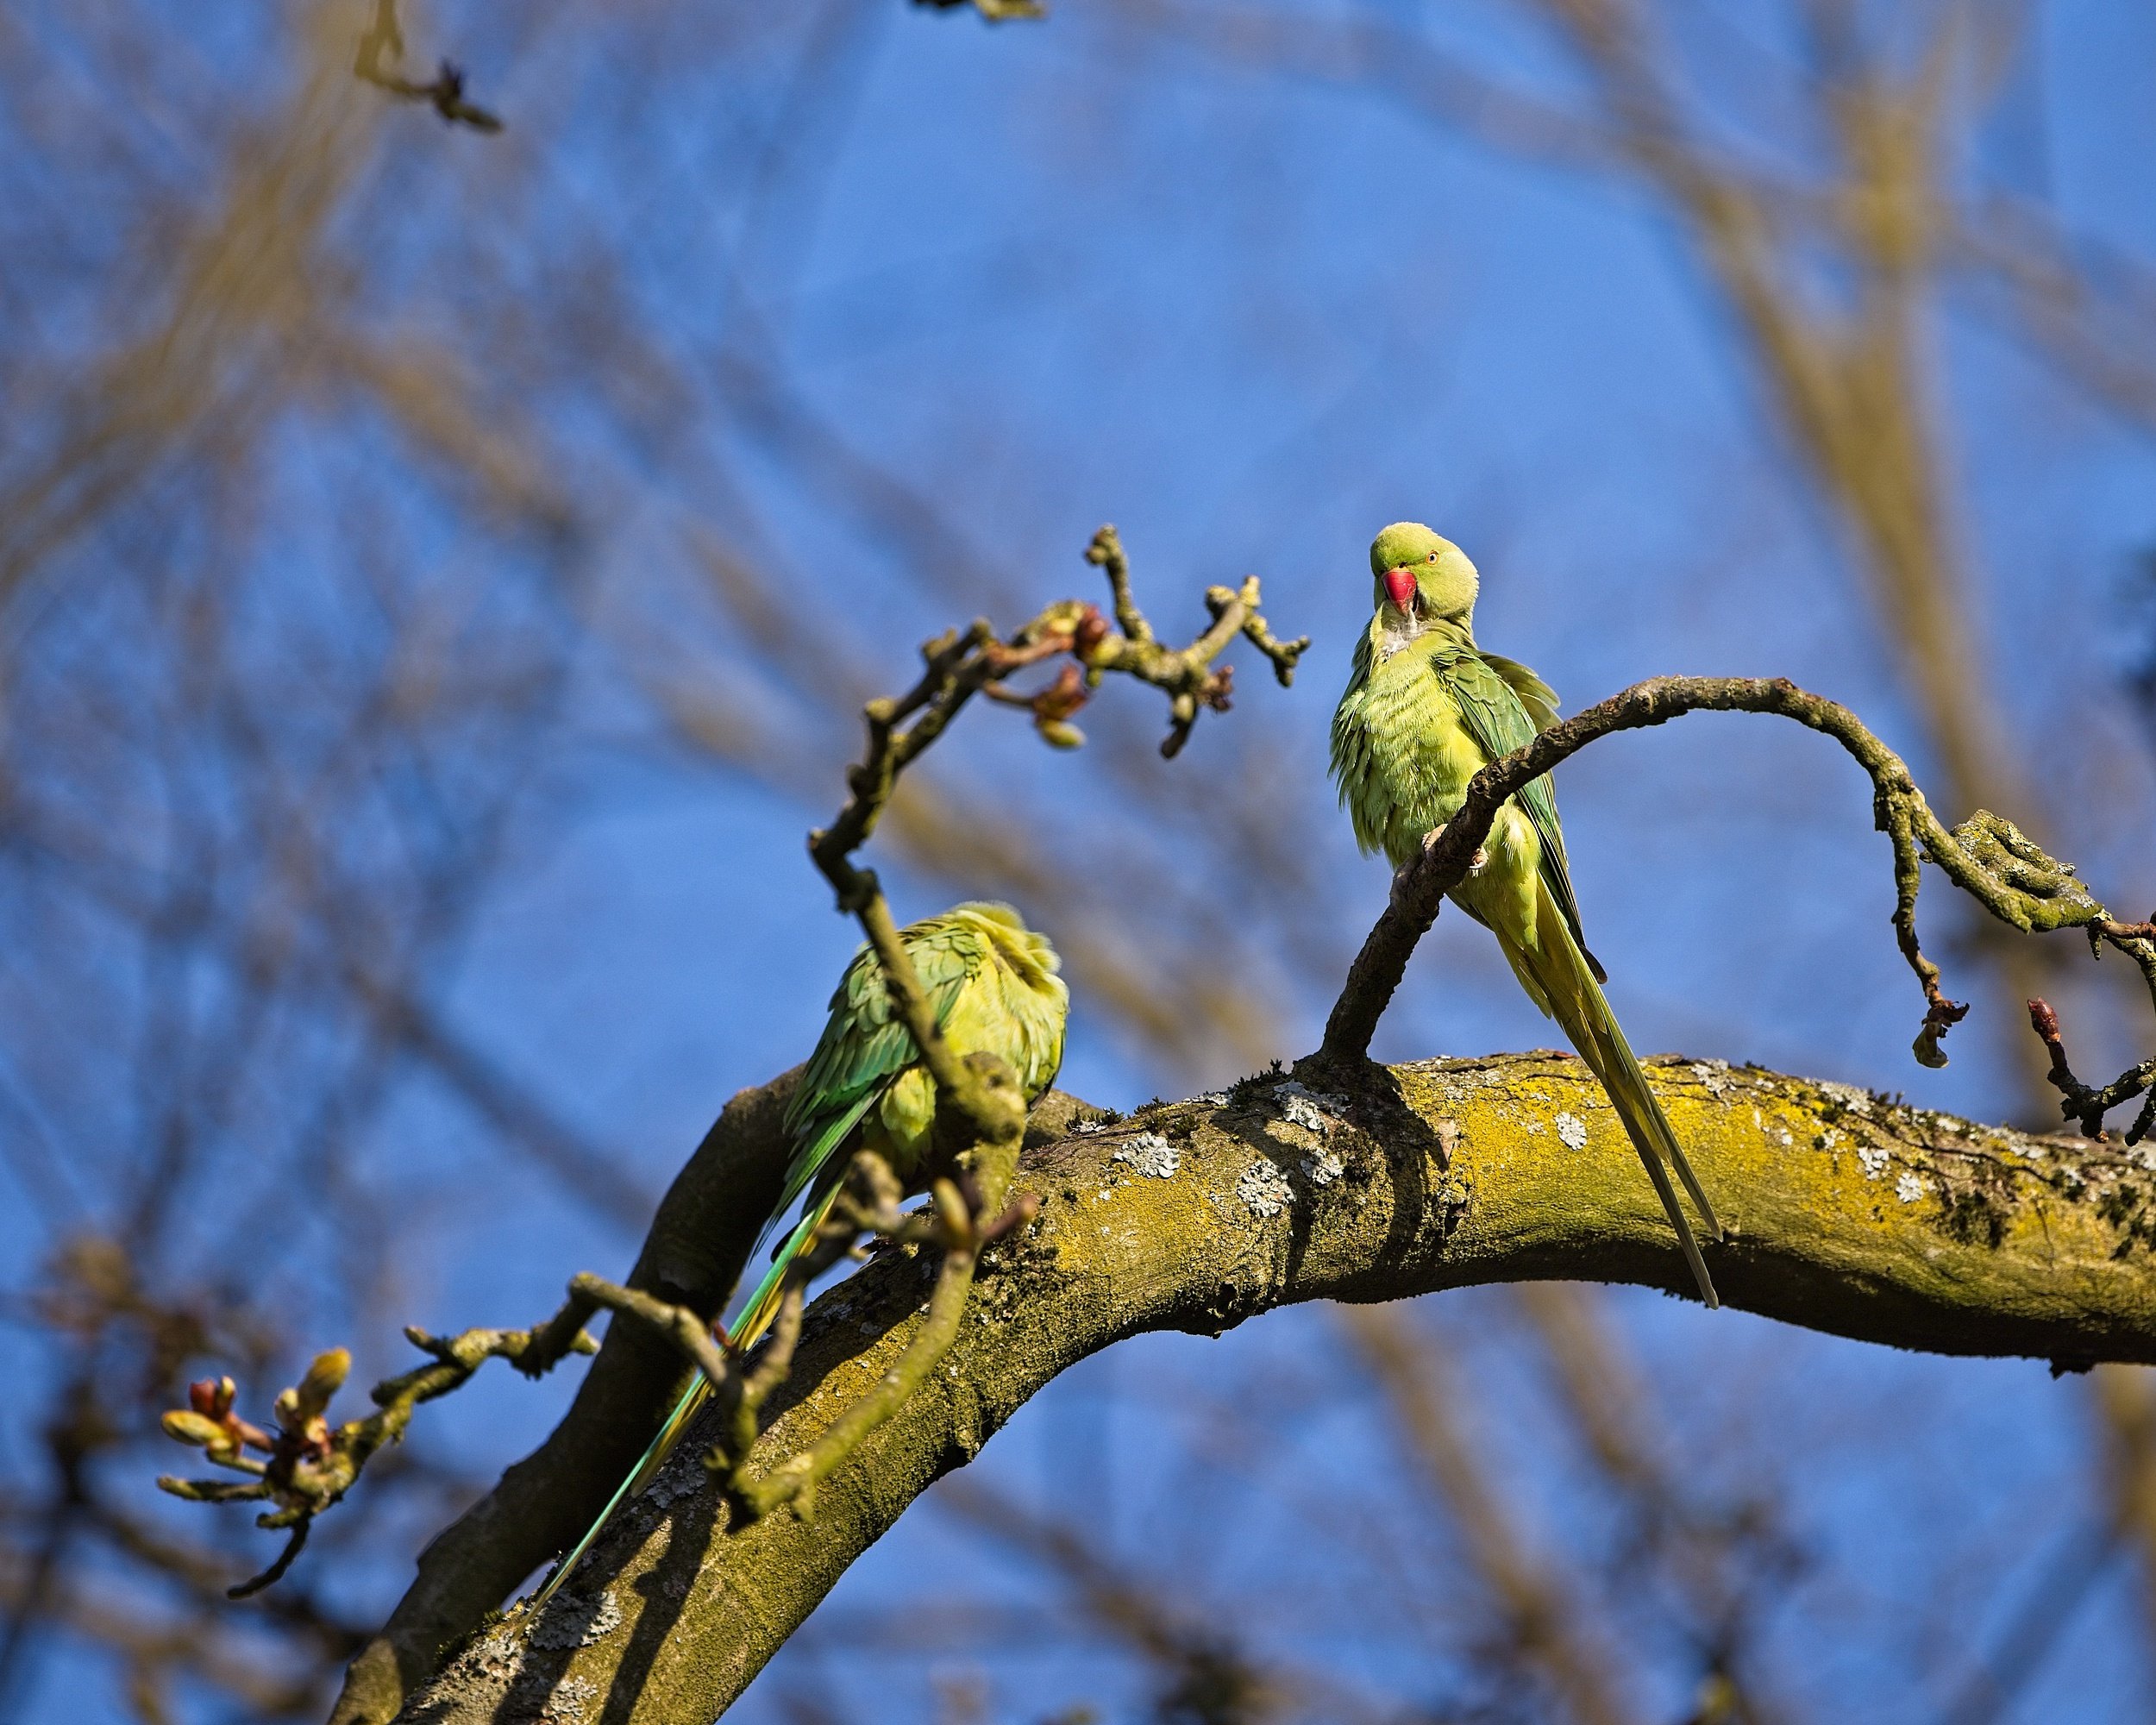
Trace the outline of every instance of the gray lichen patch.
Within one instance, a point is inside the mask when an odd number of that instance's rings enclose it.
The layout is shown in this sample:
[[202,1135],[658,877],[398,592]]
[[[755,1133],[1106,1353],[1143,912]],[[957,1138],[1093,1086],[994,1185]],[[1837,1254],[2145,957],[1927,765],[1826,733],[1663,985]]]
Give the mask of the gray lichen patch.
[[1710,1062],[1695,1062],[1689,1066],[1689,1072],[1707,1089],[1710,1095],[1720,1096],[1730,1088],[1727,1061],[1716,1060]]
[[1821,1093],[1836,1101],[1851,1113],[1861,1116],[1869,1116],[1873,1111],[1873,1100],[1870,1093],[1854,1086],[1833,1081],[1821,1081],[1817,1087]]
[[1313,1091],[1292,1079],[1275,1087],[1273,1095],[1285,1121],[1321,1135],[1328,1135],[1339,1122],[1337,1117],[1347,1109],[1350,1099],[1339,1094]]
[[1282,1172],[1269,1161],[1260,1159],[1250,1164],[1238,1178],[1236,1189],[1238,1199],[1253,1213],[1267,1218],[1278,1214],[1293,1201],[1293,1190]]
[[1303,1158],[1299,1170],[1313,1186],[1322,1188],[1329,1185],[1343,1175],[1345,1167],[1338,1155],[1328,1148],[1323,1148]]
[[572,1725],[585,1719],[586,1705],[599,1695],[599,1686],[590,1679],[571,1676],[555,1684],[536,1716],[537,1720],[549,1725],[554,1722],[567,1722]]
[[1180,1168],[1180,1153],[1175,1145],[1158,1132],[1144,1132],[1119,1144],[1112,1154],[1112,1160],[1129,1167],[1141,1176],[1163,1179],[1174,1176]]
[[[711,1477],[699,1462],[694,1468],[678,1467],[661,1474],[644,1492],[644,1498],[653,1508],[663,1510],[685,1499],[695,1496],[710,1484]],[[880,1326],[862,1322],[856,1327],[862,1335],[881,1334]]]
[[1557,1114],[1554,1123],[1557,1137],[1569,1149],[1578,1150],[1584,1148],[1588,1140],[1588,1130],[1584,1121],[1570,1111],[1561,1111]]
[[514,1635],[497,1631],[475,1641],[460,1662],[484,1677],[504,1680],[513,1679],[521,1670],[524,1654],[523,1646]]

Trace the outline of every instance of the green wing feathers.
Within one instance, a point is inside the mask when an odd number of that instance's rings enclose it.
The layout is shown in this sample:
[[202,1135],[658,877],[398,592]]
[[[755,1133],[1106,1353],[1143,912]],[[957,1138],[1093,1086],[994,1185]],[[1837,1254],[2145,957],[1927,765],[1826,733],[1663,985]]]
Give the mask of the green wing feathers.
[[1720,1226],[1583,954],[1571,936],[1570,925],[1545,887],[1539,900],[1536,947],[1522,948],[1499,928],[1500,944],[1526,990],[1550,1012],[1608,1093],[1676,1232],[1705,1304],[1713,1308],[1720,1303],[1690,1225],[1670,1179],[1673,1168],[1696,1207],[1709,1239],[1722,1239]]
[[[1492,761],[1522,747],[1556,719],[1556,696],[1545,683],[1523,665],[1469,648],[1453,655],[1439,655],[1435,662],[1439,676],[1457,703],[1463,723]],[[1571,936],[1597,982],[1608,981],[1606,973],[1586,944],[1551,786],[1546,775],[1531,781],[1514,800],[1532,824],[1540,844],[1542,879],[1568,924]]]
[[[893,1011],[874,952],[864,944],[851,961],[830,1000],[826,1024],[785,1114],[784,1128],[796,1149],[768,1231],[815,1181],[849,1131],[896,1078],[918,1059],[913,1038]],[[982,958],[976,944],[953,938],[941,917],[903,930],[901,937],[941,1029],[947,1026],[960,994]]]
[[1510,687],[1527,714],[1536,733],[1550,728],[1558,722],[1558,699],[1554,691],[1535,673],[1521,662],[1477,649],[1480,658]]
[[[912,1190],[926,1151],[936,1095],[911,1033],[895,1013],[873,950],[864,945],[853,958],[831,998],[828,1019],[783,1118],[793,1150],[779,1201],[758,1242],[768,1239],[805,1195],[803,1210],[734,1324],[728,1340],[736,1352],[755,1344],[775,1316],[784,1277],[830,1210],[856,1146],[864,1143],[883,1153]],[[958,1056],[993,1052],[1011,1062],[1029,1102],[1050,1086],[1061,1065],[1069,997],[1054,948],[1006,905],[975,901],[906,926],[899,934],[946,1041]],[[561,1585],[619,1505],[654,1477],[710,1392],[708,1382],[699,1373],[661,1428],[636,1469],[538,1594],[542,1603]]]

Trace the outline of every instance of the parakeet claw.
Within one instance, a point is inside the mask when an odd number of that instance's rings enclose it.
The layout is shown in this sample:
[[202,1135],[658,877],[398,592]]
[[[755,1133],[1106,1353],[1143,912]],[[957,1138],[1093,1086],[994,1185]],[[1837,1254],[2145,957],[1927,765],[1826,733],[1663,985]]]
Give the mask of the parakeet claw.
[[1411,859],[1409,862],[1401,864],[1394,870],[1390,889],[1390,900],[1396,904],[1401,901],[1406,893],[1409,879],[1413,869],[1415,859]]
[[[1445,825],[1441,825],[1425,833],[1421,841],[1421,849],[1426,856],[1438,846],[1446,830]],[[1488,864],[1489,858],[1486,848],[1478,846],[1470,861],[1467,873],[1470,875],[1479,874]],[[1395,885],[1397,891],[1410,865],[1404,865],[1395,872]]]

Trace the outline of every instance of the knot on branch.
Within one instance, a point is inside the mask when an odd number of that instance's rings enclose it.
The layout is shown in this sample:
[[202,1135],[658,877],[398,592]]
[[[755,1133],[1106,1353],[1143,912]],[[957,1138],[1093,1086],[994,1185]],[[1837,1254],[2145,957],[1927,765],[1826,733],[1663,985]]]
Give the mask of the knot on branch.
[[1983,809],[1951,830],[1951,837],[1991,889],[1985,901],[1995,915],[2025,932],[2049,932],[2092,924],[2104,918],[2104,910],[2078,878],[2074,865],[2051,857],[2012,822]]

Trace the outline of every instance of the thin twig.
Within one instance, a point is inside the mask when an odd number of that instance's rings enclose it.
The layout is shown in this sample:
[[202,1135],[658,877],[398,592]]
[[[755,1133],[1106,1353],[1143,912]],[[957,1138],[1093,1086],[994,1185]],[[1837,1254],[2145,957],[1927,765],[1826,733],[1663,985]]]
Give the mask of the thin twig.
[[405,43],[397,18],[396,0],[378,0],[373,22],[360,40],[354,69],[358,78],[404,99],[424,102],[434,107],[446,123],[464,125],[476,131],[491,134],[502,131],[505,123],[496,114],[466,99],[463,71],[449,60],[441,60],[436,79],[422,85],[385,68],[401,60]]
[[1927,1066],[1945,1063],[1938,1038],[1966,1009],[1946,998],[1917,939],[1915,915],[1921,861],[1928,860],[1998,919],[2027,932],[2082,927],[2136,958],[2156,991],[2156,959],[2136,930],[2111,924],[2068,865],[2050,857],[2009,822],[1983,809],[1951,831],[1934,816],[1903,762],[1846,708],[1783,680],[1665,676],[1641,682],[1539,733],[1531,743],[1482,768],[1470,782],[1461,807],[1407,867],[1356,959],[1328,1020],[1321,1056],[1329,1062],[1359,1063],[1420,940],[1434,921],[1445,894],[1463,879],[1504,801],[1592,741],[1614,732],[1649,727],[1698,710],[1754,712],[1788,718],[1835,738],[1865,770],[1873,782],[1875,825],[1889,836],[1894,848],[1896,941],[1924,989],[1927,1011],[1913,1051]]
[[[2156,1082],[2156,1057],[2131,1067],[2107,1086],[2093,1088],[2078,1079],[2070,1064],[2056,1012],[2040,996],[2027,1002],[2032,1028],[2052,1056],[2046,1080],[2062,1093],[2061,1115],[2076,1122],[2084,1138],[2104,1138],[2103,1119],[2108,1111],[2140,1095]],[[2156,1109],[2156,1091],[2151,1091],[2151,1101],[2124,1135],[2128,1145],[2137,1143],[2147,1133],[2152,1109]]]
[[339,1348],[317,1355],[301,1381],[276,1397],[273,1430],[248,1422],[235,1412],[236,1386],[232,1378],[205,1379],[190,1386],[190,1407],[166,1414],[162,1427],[175,1440],[198,1447],[210,1463],[248,1477],[243,1481],[160,1477],[156,1484],[171,1495],[201,1502],[268,1502],[279,1506],[257,1517],[258,1527],[293,1530],[285,1549],[268,1569],[228,1591],[235,1599],[260,1591],[282,1577],[298,1556],[312,1520],[341,1500],[379,1449],[400,1441],[417,1406],[460,1389],[487,1358],[504,1358],[530,1377],[542,1374],[570,1352],[592,1353],[597,1346],[581,1327],[596,1305],[574,1295],[552,1320],[528,1330],[475,1329],[446,1339],[409,1327],[405,1337],[432,1362],[376,1384],[370,1394],[378,1411],[332,1428],[325,1419],[329,1404],[349,1372],[349,1354]]

